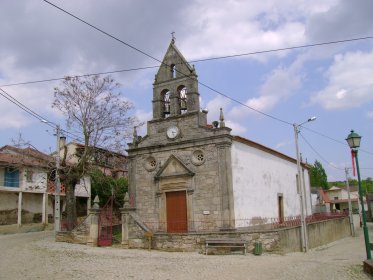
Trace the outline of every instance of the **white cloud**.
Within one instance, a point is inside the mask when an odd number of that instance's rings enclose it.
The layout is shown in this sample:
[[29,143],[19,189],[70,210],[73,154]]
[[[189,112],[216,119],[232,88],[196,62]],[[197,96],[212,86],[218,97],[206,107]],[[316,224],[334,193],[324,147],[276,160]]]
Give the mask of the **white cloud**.
[[[259,91],[260,95],[259,97],[253,97],[248,99],[245,103],[248,106],[252,108],[263,112],[267,112],[274,108],[277,104],[294,94],[299,88],[301,84],[301,77],[296,67],[292,67],[288,68],[278,68],[272,71],[265,81],[262,85]],[[241,119],[249,114],[249,113],[254,111],[242,106],[236,106],[230,111],[229,116],[235,119]]]
[[225,125],[230,128],[232,129],[231,135],[232,134],[233,135],[244,135],[244,134],[247,130],[247,128],[237,122],[232,122],[234,121],[227,120],[226,122],[225,120]]
[[138,135],[146,135],[147,131],[147,121],[151,120],[153,116],[152,111],[148,112],[146,112],[142,110],[136,110],[135,115],[135,117],[140,121],[138,122],[143,123],[143,125],[137,128],[137,131]]
[[286,142],[281,142],[277,144],[276,144],[275,148],[278,149],[291,145],[294,145],[294,142],[292,141],[284,141]]
[[373,52],[363,53],[365,52],[351,52],[341,55],[336,55],[332,64],[327,71],[326,76],[328,83],[325,88],[320,91],[310,99],[313,104],[318,104],[328,110],[350,108],[358,107],[373,100],[373,84],[372,80],[373,74]]
[[[296,5],[291,1],[283,1],[279,2],[273,1],[212,1],[207,0],[205,1],[196,1],[186,9],[186,17],[194,19],[187,27],[187,35],[182,41],[182,45],[186,55],[190,59],[240,53],[296,45],[305,42],[305,38],[304,34],[305,30],[303,18],[309,10],[301,1]],[[271,55],[279,56],[284,55],[280,51]]]
[[231,104],[231,101],[228,99],[220,95],[218,95],[218,96],[211,100],[207,103],[206,107],[208,110],[208,121],[210,122],[219,120],[220,114],[220,107],[221,109],[222,107],[225,118],[226,119],[227,119],[226,116],[227,111],[229,108]]

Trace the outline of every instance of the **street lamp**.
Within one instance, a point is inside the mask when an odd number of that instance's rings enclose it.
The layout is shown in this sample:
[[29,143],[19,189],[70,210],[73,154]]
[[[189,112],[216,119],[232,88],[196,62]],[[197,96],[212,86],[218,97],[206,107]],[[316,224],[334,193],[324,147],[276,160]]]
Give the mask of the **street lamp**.
[[371,258],[369,235],[366,220],[366,213],[365,213],[363,197],[361,181],[360,174],[358,158],[358,149],[360,146],[361,136],[356,133],[352,130],[351,129],[351,133],[347,136],[346,140],[351,150],[352,155],[356,162],[356,166],[358,178],[358,187],[361,206],[362,212],[363,227],[365,243],[367,259],[370,260]]
[[301,231],[302,251],[307,253],[308,249],[308,237],[306,221],[305,208],[305,200],[306,202],[305,194],[306,196],[305,191],[303,183],[303,179],[301,167],[300,152],[299,150],[298,135],[300,133],[300,129],[303,124],[316,120],[316,117],[311,117],[306,121],[300,124],[293,123],[295,139],[296,150],[297,166],[297,174],[298,172],[297,180],[299,192],[300,199],[301,217]]

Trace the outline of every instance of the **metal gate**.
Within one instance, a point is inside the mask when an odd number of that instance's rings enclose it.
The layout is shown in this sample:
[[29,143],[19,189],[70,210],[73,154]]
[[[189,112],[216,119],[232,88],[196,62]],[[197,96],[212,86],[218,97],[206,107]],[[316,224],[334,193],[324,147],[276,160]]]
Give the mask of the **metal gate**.
[[112,239],[113,217],[113,196],[111,196],[105,205],[101,210],[99,217],[99,222],[98,227],[99,231],[98,242],[98,246],[111,246],[112,244]]

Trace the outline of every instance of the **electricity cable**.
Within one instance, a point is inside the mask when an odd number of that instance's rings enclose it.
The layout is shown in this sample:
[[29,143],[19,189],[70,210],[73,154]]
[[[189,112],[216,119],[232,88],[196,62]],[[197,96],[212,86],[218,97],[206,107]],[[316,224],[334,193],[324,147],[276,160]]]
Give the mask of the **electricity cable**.
[[344,170],[344,168],[340,168],[332,164],[321,155],[307,140],[302,134],[301,132],[299,133],[302,138],[307,145],[312,149],[314,153],[318,155],[322,160],[330,166],[338,170]]
[[[273,50],[267,50],[234,55],[228,56],[211,58],[200,60],[196,60],[193,62],[197,62],[211,60],[249,55],[279,51],[310,47],[325,45],[329,44],[333,44],[345,42],[361,40],[372,39],[373,37],[369,36],[365,37],[349,39],[328,42],[305,45],[285,48],[281,48]],[[45,2],[78,20],[109,37],[146,56],[162,64],[164,64],[162,61],[122,40],[95,26],[80,18],[67,11],[52,3],[46,0],[42,0]],[[199,84],[214,92],[227,98],[249,109],[273,119],[291,126],[293,124],[289,122],[279,118],[256,109],[217,90],[199,81]],[[56,79],[48,79],[51,80],[61,80],[62,78]],[[323,136],[333,140],[336,140],[324,135]],[[91,74],[81,75],[84,76],[89,76],[93,74]],[[157,66],[152,66],[150,67],[144,67],[147,68],[152,68]],[[111,73],[118,72],[120,71],[111,71]],[[321,132],[317,134],[322,135]],[[183,72],[182,75],[186,76]],[[35,81],[36,83],[41,81]],[[318,132],[312,131],[316,133]]]

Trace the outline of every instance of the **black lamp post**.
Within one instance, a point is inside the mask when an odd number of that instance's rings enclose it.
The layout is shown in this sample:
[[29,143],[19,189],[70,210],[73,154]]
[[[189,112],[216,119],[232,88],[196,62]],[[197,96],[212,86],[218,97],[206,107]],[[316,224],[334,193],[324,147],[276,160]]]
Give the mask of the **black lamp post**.
[[366,215],[365,211],[363,198],[361,181],[360,174],[358,159],[358,149],[360,146],[361,136],[356,133],[352,130],[351,129],[351,133],[347,136],[346,140],[351,149],[352,153],[354,156],[356,162],[356,166],[358,177],[358,187],[361,206],[362,212],[363,227],[365,243],[367,259],[370,260],[371,258],[369,235],[366,220]]

